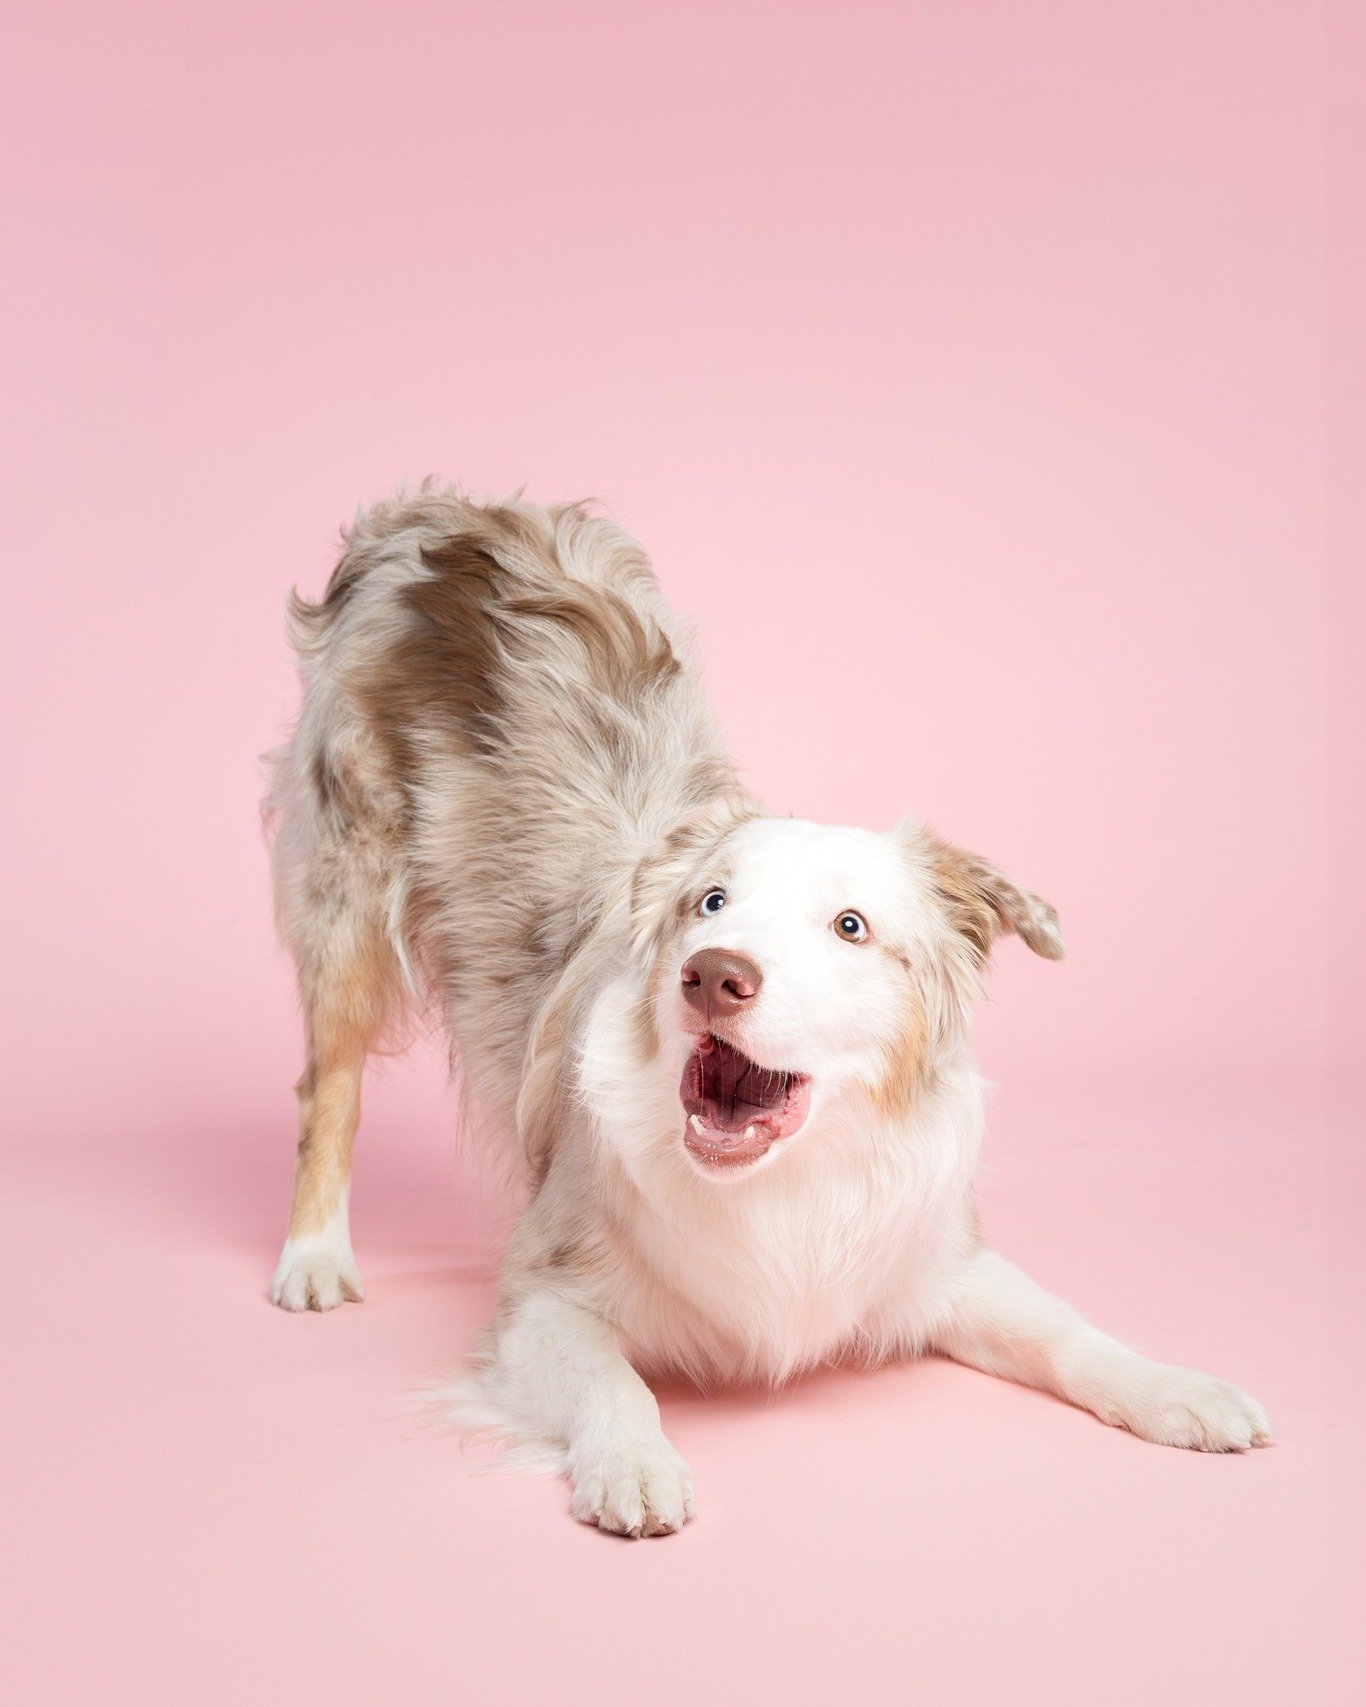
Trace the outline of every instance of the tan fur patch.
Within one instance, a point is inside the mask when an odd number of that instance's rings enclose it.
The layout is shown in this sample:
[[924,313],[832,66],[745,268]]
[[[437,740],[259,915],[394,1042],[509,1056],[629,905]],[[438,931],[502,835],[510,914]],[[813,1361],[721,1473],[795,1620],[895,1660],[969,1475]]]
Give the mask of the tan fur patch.
[[391,949],[378,934],[368,935],[343,965],[311,966],[301,978],[309,1037],[308,1064],[298,1086],[299,1130],[294,1197],[289,1226],[291,1238],[319,1232],[337,1210],[349,1183],[353,1145],[360,1114],[361,1084],[366,1056],[384,1028],[396,970]]
[[[404,587],[398,601],[412,619],[406,631],[360,685],[364,708],[390,754],[396,774],[411,788],[420,754],[412,738],[419,730],[445,729],[460,751],[472,754],[494,751],[508,739],[507,659],[546,651],[545,641],[573,641],[585,685],[603,698],[593,721],[598,747],[610,753],[621,737],[605,707],[636,702],[673,680],[681,667],[664,633],[616,589],[574,579],[555,568],[553,542],[533,535],[524,516],[493,506],[479,512],[478,525],[422,549],[427,576]],[[516,555],[539,565],[536,573],[503,561]]]
[[416,778],[419,754],[413,736],[422,729],[445,729],[461,751],[474,752],[495,741],[503,700],[499,679],[500,649],[494,616],[506,577],[484,543],[470,535],[459,535],[423,551],[423,561],[432,574],[405,587],[399,601],[412,620],[400,643],[382,657],[359,685],[363,708],[387,751],[397,778],[410,790]]
[[298,1238],[321,1231],[338,1208],[349,1181],[352,1152],[359,1119],[361,1080],[365,1056],[361,1054],[317,1073],[315,1089],[300,1091],[300,1134],[297,1154],[295,1192],[289,1225],[290,1238]]
[[908,1114],[920,1090],[929,1057],[929,1027],[923,1008],[908,979],[908,986],[901,1023],[896,1040],[885,1049],[885,1073],[873,1088],[873,1100],[880,1114],[890,1120],[901,1119]]

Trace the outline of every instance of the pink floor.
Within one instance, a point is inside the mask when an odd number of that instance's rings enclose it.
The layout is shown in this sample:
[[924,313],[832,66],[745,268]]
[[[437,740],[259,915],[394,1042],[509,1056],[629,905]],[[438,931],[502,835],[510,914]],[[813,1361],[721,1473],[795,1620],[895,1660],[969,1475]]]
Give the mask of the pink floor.
[[20,1524],[5,1596],[13,1702],[594,1702],[629,1686],[660,1700],[1342,1703],[1354,1699],[1346,1623],[1354,1590],[1350,1419],[1364,1399],[1345,1320],[1324,1310],[1344,1281],[1356,1221],[1305,1157],[1322,1153],[1322,1111],[1301,1086],[1144,1103],[1120,1088],[1022,1087],[998,1100],[986,1210],[997,1241],[1110,1326],[1156,1352],[1216,1368],[1262,1397],[1278,1426],[1277,1445],[1244,1458],[1213,1458],[1147,1446],[1048,1399],[937,1361],[869,1374],[825,1374],[779,1396],[663,1397],[665,1424],[695,1469],[703,1517],[676,1539],[631,1545],[573,1524],[558,1481],[473,1474],[476,1460],[404,1410],[404,1396],[469,1345],[490,1304],[487,1219],[463,1204],[427,1065],[379,1084],[358,1171],[356,1223],[369,1300],[325,1317],[287,1317],[262,1299],[289,1175],[282,1113],[243,1093],[195,1116],[124,1132],[103,1158],[65,1141],[9,1171],[4,1227],[6,1355],[26,1378],[8,1390],[8,1522]]
[[[1343,0],[986,0],[469,3],[460,0],[7,0],[0,68],[0,288],[4,982],[0,986],[1,1697],[16,1707],[353,1707],[584,1701],[1042,1707],[1331,1707],[1360,1698],[1363,1135],[1363,506],[1366,258],[1362,9]],[[353,1217],[367,1303],[299,1320],[264,1302],[289,1197],[297,1026],[288,965],[272,945],[256,766],[297,703],[281,615],[290,583],[316,594],[356,502],[432,472],[549,500],[597,494],[648,544],[671,598],[699,619],[709,685],[748,782],[775,810],[884,827],[912,809],[1056,902],[1070,949],[1060,968],[1003,944],[979,1035],[995,1098],[983,1195],[992,1239],[1113,1332],[1246,1385],[1271,1412],[1277,1445],[1227,1460],[1148,1448],[1050,1400],[944,1364],[817,1378],[780,1395],[662,1396],[666,1425],[694,1469],[703,1517],[679,1538],[629,1546],[573,1525],[557,1482],[485,1475],[406,1400],[468,1351],[489,1309],[500,1211],[461,1180],[453,1115],[433,1050],[375,1074],[360,1142]]]

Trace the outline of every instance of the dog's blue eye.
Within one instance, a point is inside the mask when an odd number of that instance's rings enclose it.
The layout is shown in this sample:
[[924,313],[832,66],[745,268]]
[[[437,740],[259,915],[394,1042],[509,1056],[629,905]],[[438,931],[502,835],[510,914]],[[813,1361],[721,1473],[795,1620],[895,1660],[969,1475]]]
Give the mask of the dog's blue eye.
[[834,923],[836,932],[844,939],[853,942],[861,942],[868,937],[868,927],[861,915],[853,911],[847,911],[838,916]]
[[721,910],[725,903],[726,897],[724,891],[720,889],[713,889],[704,896],[699,904],[698,911],[701,916],[708,917],[713,916]]

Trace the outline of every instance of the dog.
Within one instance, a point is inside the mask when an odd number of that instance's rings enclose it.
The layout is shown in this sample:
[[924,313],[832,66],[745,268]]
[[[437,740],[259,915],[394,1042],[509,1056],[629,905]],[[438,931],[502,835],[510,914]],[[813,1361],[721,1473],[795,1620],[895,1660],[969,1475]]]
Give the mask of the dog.
[[1233,1385],[1135,1354],[1040,1288],[983,1242],[973,1198],[984,1094],[971,1054],[971,1013],[994,943],[1010,934],[1047,960],[1065,952],[1053,906],[910,818],[886,834],[768,816],[740,784],[700,685],[687,628],[667,605],[640,545],[588,505],[481,504],[428,485],[359,514],[321,603],[290,602],[304,695],[293,737],[273,759],[273,859],[279,927],[296,960],[307,1035],[293,1210],[270,1296],[287,1310],[327,1309],[364,1296],[348,1226],[349,1170],[367,1054],[401,1036],[405,1017],[432,1004],[443,1017],[472,1117],[527,1187],[527,1203],[504,1252],[495,1318],[454,1396],[460,1423],[546,1457],[569,1477],[575,1518],[630,1537],[677,1532],[696,1512],[688,1467],[664,1435],[647,1376],[680,1375],[698,1384],[781,1381],[823,1363],[899,1361],[929,1351],[1052,1393],[1150,1441],[1220,1453],[1258,1446],[1271,1435],[1263,1410]]

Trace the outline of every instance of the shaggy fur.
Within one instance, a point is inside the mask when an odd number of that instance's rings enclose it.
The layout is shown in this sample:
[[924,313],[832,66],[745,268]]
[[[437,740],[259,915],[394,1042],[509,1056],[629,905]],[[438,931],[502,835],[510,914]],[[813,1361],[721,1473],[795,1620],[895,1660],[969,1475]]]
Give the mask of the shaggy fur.
[[326,1308],[363,1296],[346,1218],[349,1171],[365,1059],[416,1004],[440,1007],[478,1123],[528,1184],[530,1200],[505,1253],[496,1318],[456,1400],[462,1421],[546,1454],[570,1475],[575,1516],[625,1534],[670,1532],[694,1513],[688,1470],[663,1435],[645,1375],[673,1371],[703,1383],[782,1379],[823,1361],[909,1357],[926,1348],[1051,1391],[1151,1440],[1223,1451],[1262,1442],[1269,1427],[1255,1402],[1213,1378],[1149,1362],[1098,1332],[982,1245],[972,1200],[983,1096],[970,1054],[971,1007],[994,940],[1008,932],[1053,960],[1064,952],[1051,906],[909,820],[887,835],[768,818],[740,786],[694,672],[687,631],[665,603],[641,548],[616,525],[581,506],[479,505],[427,488],[360,515],[322,603],[291,605],[305,694],[294,738],[276,758],[274,862],[280,926],[297,959],[307,1029],[295,1202],[272,1296],[287,1309]]

